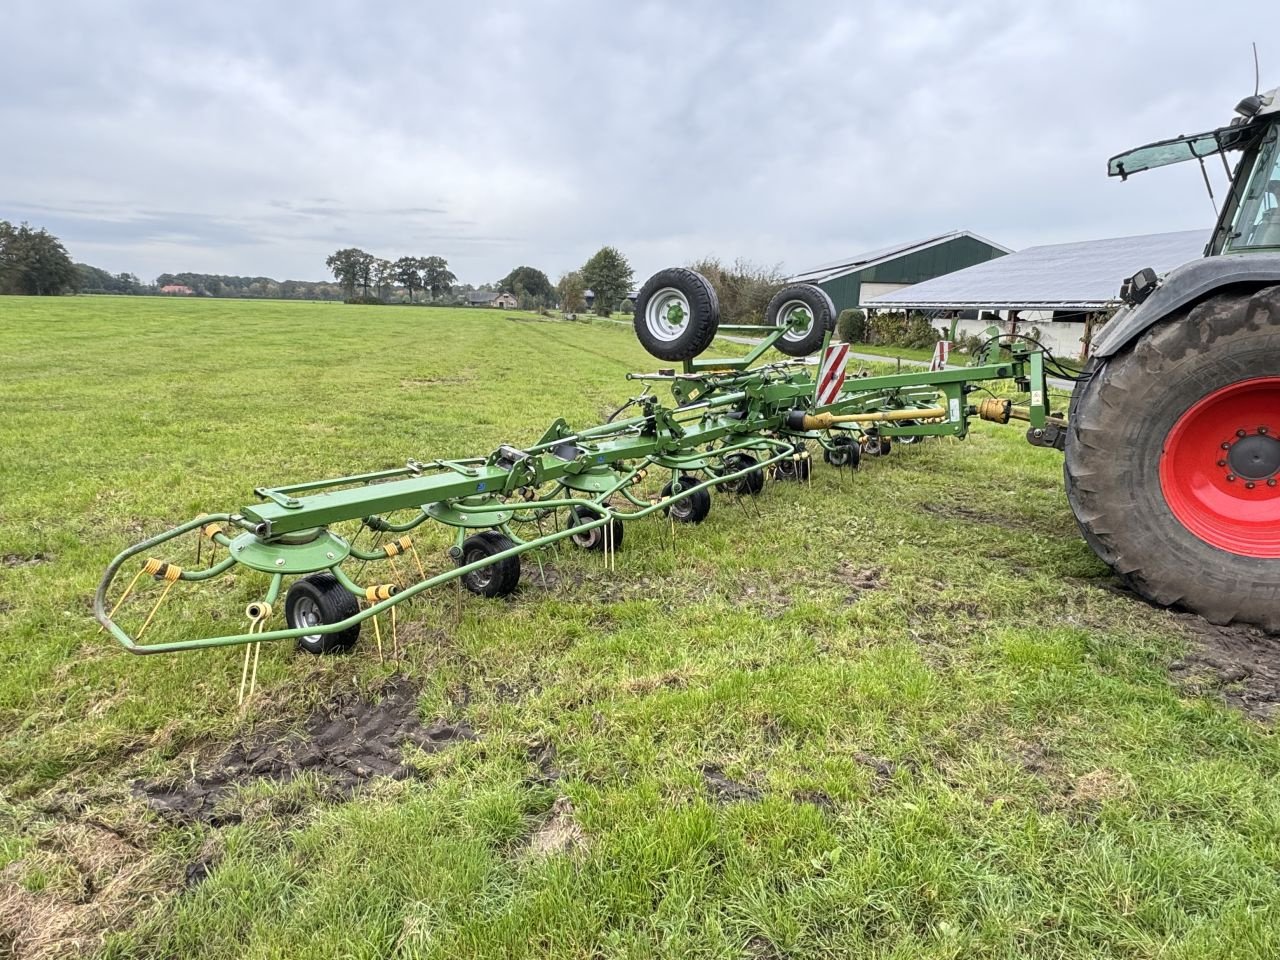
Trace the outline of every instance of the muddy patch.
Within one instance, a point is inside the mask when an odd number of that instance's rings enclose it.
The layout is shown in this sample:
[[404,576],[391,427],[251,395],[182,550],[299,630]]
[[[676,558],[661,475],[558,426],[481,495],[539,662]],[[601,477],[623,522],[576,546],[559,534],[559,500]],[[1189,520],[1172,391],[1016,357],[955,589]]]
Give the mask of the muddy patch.
[[550,814],[530,835],[527,853],[531,858],[540,859],[556,855],[575,855],[586,851],[587,846],[584,834],[576,819],[571,800],[562,795],[553,804]]
[[703,764],[700,769],[707,792],[719,804],[759,800],[764,792],[755,784],[735,781],[724,774],[723,768],[715,764]]
[[817,789],[803,789],[792,792],[792,801],[798,804],[812,806],[825,813],[831,813],[835,811],[836,805],[833,799],[824,791]]
[[837,583],[849,589],[845,600],[850,603],[856,602],[866,593],[879,588],[883,582],[883,571],[876,567],[865,567],[842,560],[832,572],[832,579]]
[[409,744],[431,753],[462,740],[474,740],[477,734],[465,725],[439,721],[424,727],[418,716],[416,689],[404,678],[391,682],[377,702],[348,693],[316,709],[298,732],[276,726],[231,747],[203,771],[185,780],[134,784],[134,790],[154,811],[175,822],[203,821],[216,826],[240,819],[238,814],[219,815],[219,805],[238,788],[263,781],[285,784],[304,774],[317,776],[325,786],[326,799],[348,799],[360,785],[378,776],[399,780],[412,776],[412,769],[403,762],[402,748]]
[[20,554],[16,553],[6,554],[0,557],[0,566],[8,568],[29,567],[42,565],[51,562],[53,558],[47,554],[38,552],[33,554]]
[[563,778],[563,773],[556,764],[557,758],[557,751],[554,743],[546,740],[540,740],[530,745],[526,750],[526,760],[535,767],[536,773],[532,774],[526,779],[529,783],[537,785],[550,785]]
[[1192,639],[1191,648],[1183,658],[1170,664],[1170,672],[1181,689],[1191,694],[1220,696],[1224,702],[1259,720],[1274,721],[1280,712],[1280,636],[1270,635],[1258,628],[1243,626],[1215,626],[1192,614],[1178,614],[1178,618]]

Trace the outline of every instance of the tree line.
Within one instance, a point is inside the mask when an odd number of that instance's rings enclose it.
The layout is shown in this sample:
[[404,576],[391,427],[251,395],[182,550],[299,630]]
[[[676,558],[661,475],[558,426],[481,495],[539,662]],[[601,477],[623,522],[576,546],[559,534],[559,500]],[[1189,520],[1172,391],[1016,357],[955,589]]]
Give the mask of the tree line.
[[[385,303],[393,299],[415,303],[420,296],[435,304],[465,304],[475,292],[510,293],[522,310],[547,310],[556,307],[571,315],[589,309],[603,317],[619,310],[629,312],[634,272],[627,258],[614,246],[602,246],[580,268],[564,273],[554,285],[544,271],[529,265],[516,266],[503,279],[476,287],[460,283],[443,256],[404,256],[390,262],[353,246],[336,251],[324,261],[336,282],[316,282],[184,272],[162,274],[150,285],[131,273],[113,273],[87,264],[73,262],[60,240],[45,229],[0,220],[0,294],[53,295],[78,292],[138,295],[172,292],[210,297],[333,300]],[[708,278],[717,292],[725,323],[761,323],[768,301],[785,281],[778,267],[761,267],[739,258],[730,266],[715,258],[704,258],[690,265]]]

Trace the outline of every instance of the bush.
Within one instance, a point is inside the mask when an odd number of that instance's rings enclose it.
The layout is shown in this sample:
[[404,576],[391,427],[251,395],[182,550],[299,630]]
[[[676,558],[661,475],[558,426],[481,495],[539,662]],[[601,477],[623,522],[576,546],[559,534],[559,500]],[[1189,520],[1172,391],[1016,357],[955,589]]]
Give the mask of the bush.
[[690,268],[703,275],[715,289],[720,308],[721,322],[727,324],[762,324],[770,300],[786,281],[779,266],[761,266],[739,257],[732,265],[725,265],[716,258],[708,257],[691,264]]
[[888,345],[921,349],[930,349],[941,339],[941,335],[928,319],[919,314],[893,313],[876,313],[866,323],[867,338],[864,342],[879,345]]
[[839,339],[850,343],[864,343],[868,331],[866,314],[863,310],[855,308],[842,310],[837,318],[836,331]]

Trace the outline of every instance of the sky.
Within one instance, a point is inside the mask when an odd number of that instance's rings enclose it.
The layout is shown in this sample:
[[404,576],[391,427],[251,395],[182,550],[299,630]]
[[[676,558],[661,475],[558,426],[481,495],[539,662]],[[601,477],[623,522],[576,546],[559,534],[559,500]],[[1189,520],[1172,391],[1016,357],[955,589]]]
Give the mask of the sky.
[[573,0],[191,3],[6,0],[0,20],[0,218],[49,228],[77,260],[144,278],[183,271],[319,280],[326,255],[356,245],[382,257],[443,255],[463,283],[492,282],[523,263],[557,277],[609,243],[629,257],[639,281],[660,268],[710,256],[746,259],[790,272],[895,243],[964,228],[1011,247],[1212,226],[1213,210],[1196,165],[1186,164],[1120,181],[1105,177],[1107,157],[1140,143],[1223,125],[1255,84],[1251,40],[1259,43],[1263,90],[1280,85],[1280,48],[1272,2],[1040,2],[1032,0],[777,2],[577,2]]

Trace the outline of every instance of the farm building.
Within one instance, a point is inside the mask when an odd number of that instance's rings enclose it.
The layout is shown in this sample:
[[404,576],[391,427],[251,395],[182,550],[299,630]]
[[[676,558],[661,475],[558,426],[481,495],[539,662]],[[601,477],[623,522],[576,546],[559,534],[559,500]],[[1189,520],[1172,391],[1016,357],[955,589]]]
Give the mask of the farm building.
[[1010,253],[1010,249],[965,230],[958,230],[915,241],[872,251],[804,271],[789,278],[791,282],[816,283],[830,295],[837,311],[863,305],[867,299],[901,290],[906,287],[998,258]]
[[515,309],[518,304],[517,298],[512,294],[508,292],[497,293],[489,291],[475,291],[467,294],[467,302],[469,306],[477,307],[484,306],[506,309]]
[[1120,282],[1146,266],[1161,274],[1202,255],[1210,234],[1206,230],[1195,230],[1036,246],[905,288],[862,300],[867,309],[918,310],[940,318],[959,317],[958,333],[979,333],[996,321],[1007,332],[1039,327],[1044,344],[1062,356],[1075,357],[1083,351],[1087,318],[1107,317],[1119,305]]

